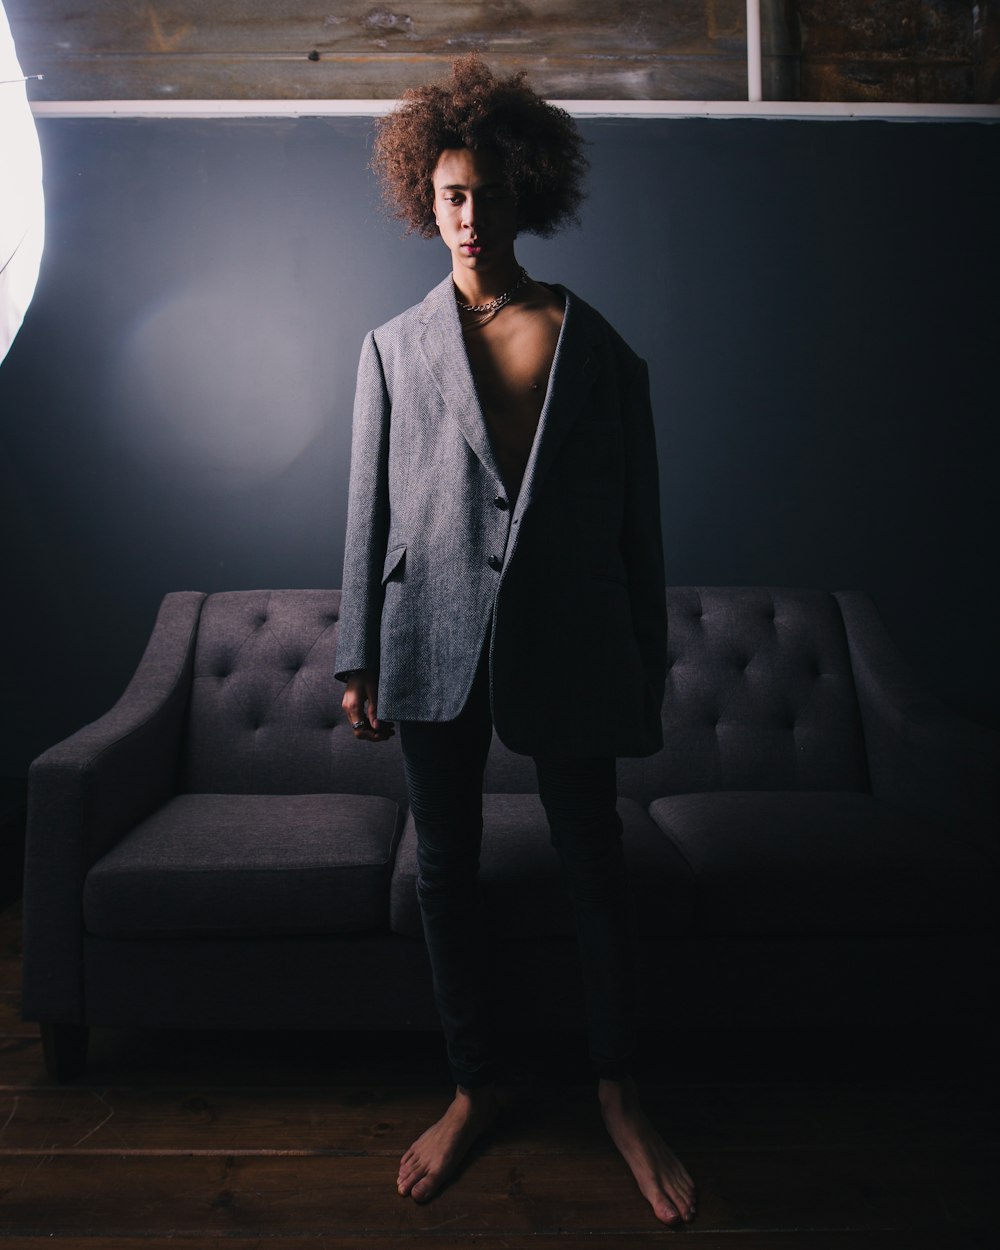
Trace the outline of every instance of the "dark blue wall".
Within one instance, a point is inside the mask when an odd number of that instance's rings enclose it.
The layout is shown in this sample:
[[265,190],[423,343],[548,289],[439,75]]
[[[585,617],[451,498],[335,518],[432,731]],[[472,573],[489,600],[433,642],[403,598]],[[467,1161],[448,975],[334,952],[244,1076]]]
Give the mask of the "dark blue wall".
[[[996,576],[998,197],[999,126],[947,123],[649,120],[584,122],[593,168],[583,228],[547,242],[524,238],[519,255],[537,277],[564,282],[599,308],[651,364],[661,457],[668,578],[674,583],[863,587],[872,593],[899,645],[934,690],[977,719],[1000,724]],[[404,238],[380,213],[367,167],[368,121],[49,121],[41,124],[48,202],[48,248],[35,304],[0,374],[0,479],[5,570],[2,774],[18,776],[37,752],[107,708],[129,677],[166,590],[339,585],[355,364],[364,332],[420,298],[448,269],[441,244]]]

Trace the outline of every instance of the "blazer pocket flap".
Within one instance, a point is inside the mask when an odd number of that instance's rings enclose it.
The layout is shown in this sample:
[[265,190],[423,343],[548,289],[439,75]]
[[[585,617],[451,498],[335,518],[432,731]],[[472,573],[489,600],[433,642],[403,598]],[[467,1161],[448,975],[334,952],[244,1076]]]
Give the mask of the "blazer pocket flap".
[[382,580],[383,587],[390,578],[396,571],[401,569],[406,551],[406,546],[402,545],[390,549],[386,554],[383,567]]

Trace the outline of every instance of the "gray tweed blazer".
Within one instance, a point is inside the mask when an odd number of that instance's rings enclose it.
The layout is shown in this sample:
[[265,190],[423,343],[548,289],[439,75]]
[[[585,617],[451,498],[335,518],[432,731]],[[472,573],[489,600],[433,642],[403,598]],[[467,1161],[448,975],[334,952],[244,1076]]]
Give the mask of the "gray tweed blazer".
[[378,714],[388,719],[446,721],[462,711],[488,638],[492,708],[496,732],[510,749],[524,754],[647,755],[662,746],[660,714],[666,669],[666,613],[657,461],[646,365],[595,310],[561,286],[565,313],[540,422],[518,499],[511,508],[490,442],[465,349],[450,274],[423,301],[366,336],[357,379],[337,676],[365,667],[379,672]]

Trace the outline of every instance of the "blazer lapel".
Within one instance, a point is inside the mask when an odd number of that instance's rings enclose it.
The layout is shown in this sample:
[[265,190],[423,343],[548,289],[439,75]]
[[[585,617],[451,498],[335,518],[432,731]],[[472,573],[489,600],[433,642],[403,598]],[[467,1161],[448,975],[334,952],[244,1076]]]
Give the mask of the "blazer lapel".
[[547,472],[583,407],[600,369],[600,336],[592,322],[587,305],[577,300],[563,286],[552,285],[563,294],[565,301],[564,318],[553,361],[545,400],[532,450],[525,472],[514,515],[518,519],[537,495]]
[[[543,408],[514,513],[514,518],[520,517],[535,497],[568,432],[582,410],[600,369],[600,328],[588,306],[563,287],[553,284],[565,299],[564,318],[556,348]],[[503,480],[495,458],[464,344],[452,282],[450,275],[424,297],[421,314],[423,325],[420,342],[425,361],[444,401],[471,449],[498,483]]]
[[423,301],[421,318],[424,323],[420,341],[423,354],[429,370],[449,411],[458,424],[464,437],[473,451],[498,483],[502,478],[494,456],[464,344],[451,275],[430,291]]

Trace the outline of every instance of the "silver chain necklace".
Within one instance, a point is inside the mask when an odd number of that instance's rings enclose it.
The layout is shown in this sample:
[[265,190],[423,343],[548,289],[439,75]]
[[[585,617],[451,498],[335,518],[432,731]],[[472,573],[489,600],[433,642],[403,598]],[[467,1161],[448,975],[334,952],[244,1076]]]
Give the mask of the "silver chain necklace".
[[523,266],[519,266],[519,273],[512,286],[506,292],[492,300],[480,305],[471,305],[463,302],[458,296],[456,286],[456,300],[460,309],[464,311],[481,314],[495,312],[507,304],[512,296],[528,279],[527,272]]

